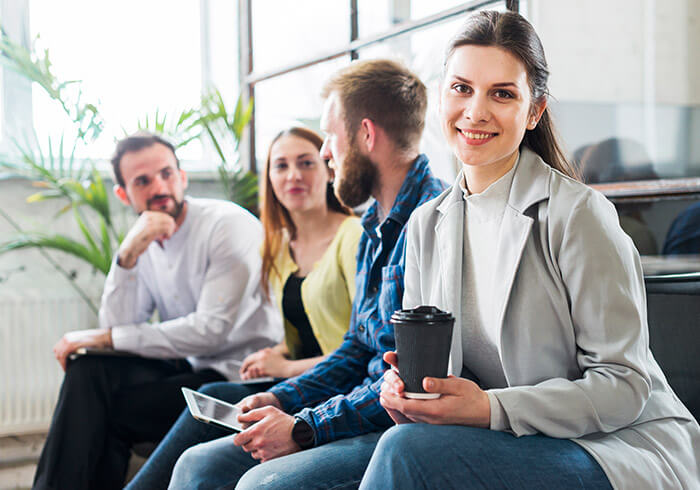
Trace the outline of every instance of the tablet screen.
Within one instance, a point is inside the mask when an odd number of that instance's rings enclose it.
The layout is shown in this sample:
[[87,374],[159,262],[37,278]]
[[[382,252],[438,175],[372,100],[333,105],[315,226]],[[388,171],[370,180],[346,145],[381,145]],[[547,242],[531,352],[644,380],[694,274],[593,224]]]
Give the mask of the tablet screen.
[[183,388],[184,393],[189,405],[194,404],[194,407],[190,406],[190,410],[196,418],[201,418],[238,431],[244,430],[237,418],[242,412],[238,407],[197,392]]

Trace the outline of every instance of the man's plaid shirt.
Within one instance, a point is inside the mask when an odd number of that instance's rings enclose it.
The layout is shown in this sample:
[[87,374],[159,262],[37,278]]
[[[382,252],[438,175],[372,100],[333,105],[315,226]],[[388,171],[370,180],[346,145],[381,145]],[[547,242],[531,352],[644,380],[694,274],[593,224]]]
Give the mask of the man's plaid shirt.
[[373,203],[362,217],[363,233],[359,242],[357,258],[356,292],[349,329],[340,347],[325,360],[301,375],[278,384],[268,390],[277,396],[285,412],[296,415],[307,421],[314,431],[316,445],[387,428],[394,423],[378,401],[383,374],[389,366],[381,360],[383,353],[394,349],[393,327],[389,321],[393,312],[401,307],[404,288],[405,226],[414,209],[437,196],[446,188],[446,184],[432,175],[426,155],[419,155],[405,179],[396,200],[386,219],[380,226],[377,202]]

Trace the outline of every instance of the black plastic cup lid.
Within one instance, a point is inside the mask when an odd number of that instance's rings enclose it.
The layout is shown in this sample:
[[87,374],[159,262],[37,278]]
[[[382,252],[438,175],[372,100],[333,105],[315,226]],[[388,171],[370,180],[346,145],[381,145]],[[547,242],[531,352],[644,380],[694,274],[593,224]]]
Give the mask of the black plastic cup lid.
[[451,313],[443,311],[434,306],[420,306],[413,309],[407,309],[397,310],[392,314],[391,319],[392,323],[401,322],[416,322],[425,323],[450,322],[454,320],[454,318]]

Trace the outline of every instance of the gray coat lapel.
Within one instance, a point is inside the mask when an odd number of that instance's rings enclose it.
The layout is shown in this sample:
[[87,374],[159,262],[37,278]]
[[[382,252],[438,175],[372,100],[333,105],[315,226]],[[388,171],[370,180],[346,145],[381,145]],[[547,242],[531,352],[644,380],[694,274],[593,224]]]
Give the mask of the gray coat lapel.
[[[496,254],[498,259],[494,273],[494,279],[492,296],[494,303],[495,324],[497,329],[497,338],[500,338],[507,304],[519,264],[534,220],[507,206],[503,219],[499,236]],[[501,346],[499,342],[499,355]]]
[[[496,253],[498,258],[494,275],[495,279],[493,289],[495,324],[498,330],[497,338],[501,338],[508,303],[518,268],[534,222],[533,218],[525,214],[528,208],[549,197],[549,182],[551,174],[551,168],[547,165],[534,153],[526,148],[522,148],[520,158],[514,176],[500,231]],[[499,343],[499,354],[501,348]]]
[[[464,202],[461,190],[457,182],[441,205],[437,208],[441,215],[435,227],[435,231],[440,262],[440,271],[443,307],[448,311],[452,313],[456,320],[453,335],[451,353],[460,353],[459,357],[451,354],[450,363],[450,374],[460,375],[462,363],[461,354],[461,348],[455,349],[457,345],[461,346],[461,305],[463,242]],[[457,181],[462,178],[461,171]]]

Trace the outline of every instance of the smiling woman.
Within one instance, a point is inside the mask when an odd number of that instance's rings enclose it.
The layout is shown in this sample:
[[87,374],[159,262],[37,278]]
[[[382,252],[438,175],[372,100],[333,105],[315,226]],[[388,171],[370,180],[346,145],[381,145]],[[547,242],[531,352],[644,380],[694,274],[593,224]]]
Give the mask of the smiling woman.
[[[571,168],[562,155],[547,110],[547,68],[543,48],[532,26],[516,13],[482,12],[471,17],[448,47],[439,114],[445,137],[463,168],[451,190],[418,209],[410,218],[407,237],[404,309],[429,304],[452,313],[456,319],[450,356],[450,378],[423,378],[423,389],[441,396],[433,400],[408,400],[399,372],[387,370],[381,390],[381,403],[398,425],[380,438],[360,488],[427,488],[463,487],[465,482],[475,482],[468,488],[697,488],[700,426],[674,394],[649,350],[644,287],[639,255],[620,225],[613,206],[601,195],[572,178]],[[383,359],[397,368],[396,353],[387,352]]]
[[[442,84],[440,110],[444,133],[454,153],[464,165],[471,191],[477,193],[482,192],[487,184],[496,180],[513,167],[518,155],[518,150],[526,130],[534,130],[547,105],[544,99],[532,100],[527,81],[527,75],[523,63],[506,50],[494,47],[466,45],[454,49],[446,66],[445,79]],[[492,70],[479,70],[478,66],[490,66]],[[472,80],[463,77],[468,74]]]

